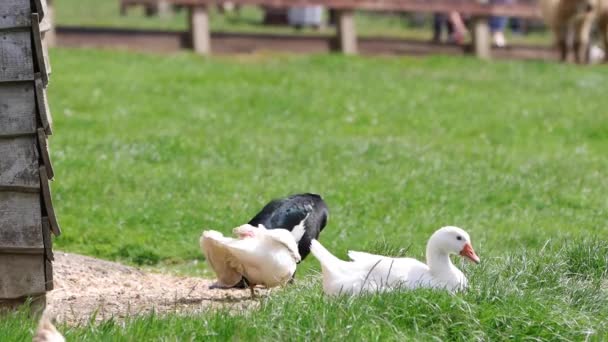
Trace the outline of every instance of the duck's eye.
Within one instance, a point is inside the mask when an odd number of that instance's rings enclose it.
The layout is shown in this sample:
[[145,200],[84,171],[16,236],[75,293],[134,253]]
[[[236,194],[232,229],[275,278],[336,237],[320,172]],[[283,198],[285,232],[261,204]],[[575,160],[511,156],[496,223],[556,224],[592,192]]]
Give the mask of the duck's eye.
[[457,236],[457,240],[460,240],[458,241],[462,240],[462,236]]

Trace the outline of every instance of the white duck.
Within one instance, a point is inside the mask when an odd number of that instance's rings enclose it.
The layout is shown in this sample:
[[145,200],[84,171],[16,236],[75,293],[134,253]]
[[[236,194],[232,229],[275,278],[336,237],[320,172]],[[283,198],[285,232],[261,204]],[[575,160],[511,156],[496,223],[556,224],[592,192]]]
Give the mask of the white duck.
[[458,253],[476,263],[480,261],[473,248],[468,234],[460,228],[448,226],[437,230],[428,241],[426,251],[427,265],[413,258],[395,258],[361,252],[351,251],[348,254],[352,261],[344,261],[335,257],[317,241],[313,240],[311,244],[311,252],[319,261],[322,267],[324,292],[329,295],[346,294],[357,294],[361,292],[382,291],[398,288],[410,288],[425,287],[446,289],[450,291],[457,291],[466,288],[467,280],[464,274],[452,264],[449,255]]
[[200,246],[209,264],[219,278],[212,288],[230,288],[245,278],[250,289],[252,298],[255,294],[254,289],[255,285],[263,285],[269,288],[285,284],[291,279],[301,258],[298,251],[298,243],[305,231],[304,223],[308,215],[291,231],[284,229],[267,229],[261,224],[257,227],[247,224],[234,228],[234,232],[238,239],[223,236],[220,232],[211,230],[204,231],[200,239]]

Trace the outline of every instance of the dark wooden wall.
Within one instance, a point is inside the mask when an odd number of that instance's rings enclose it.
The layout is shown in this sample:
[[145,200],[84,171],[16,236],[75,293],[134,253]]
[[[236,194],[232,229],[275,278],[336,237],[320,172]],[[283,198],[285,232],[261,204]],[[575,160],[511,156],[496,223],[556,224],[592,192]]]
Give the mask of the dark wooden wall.
[[52,204],[49,181],[54,175],[48,151],[47,136],[52,134],[52,120],[46,96],[46,88],[49,82],[50,68],[47,50],[44,43],[45,32],[50,28],[46,0],[0,0],[0,304],[44,294],[53,287],[52,274],[52,247],[51,232],[58,236],[60,232]]

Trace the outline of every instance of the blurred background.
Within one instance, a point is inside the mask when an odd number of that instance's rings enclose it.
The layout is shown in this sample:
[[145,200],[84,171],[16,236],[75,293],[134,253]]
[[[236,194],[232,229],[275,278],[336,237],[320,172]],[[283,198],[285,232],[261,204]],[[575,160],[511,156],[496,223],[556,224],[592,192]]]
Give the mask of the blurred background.
[[[169,2],[154,0],[138,0],[94,1],[61,0],[55,2],[59,45],[66,46],[119,47],[148,51],[171,51],[189,47],[188,36],[181,34],[189,30],[188,6],[173,5]],[[247,5],[238,5],[228,2],[220,2],[207,8],[213,53],[246,53],[257,51],[311,52],[332,51],[338,23],[337,11],[322,6],[278,7]],[[459,14],[458,9],[463,7],[462,2],[455,2],[453,13],[434,12],[423,6],[424,10],[417,12],[405,12],[393,10],[376,11],[358,10],[354,11],[354,23],[360,46],[360,52],[367,54],[462,54],[470,50],[473,38],[475,17],[467,12]],[[551,34],[545,28],[535,1],[521,0],[514,4],[509,1],[496,0],[496,5],[519,5],[519,13],[526,13],[524,17],[508,16],[484,16],[489,22],[491,33],[491,44],[498,49],[494,54],[508,58],[556,58],[549,47],[552,42]]]

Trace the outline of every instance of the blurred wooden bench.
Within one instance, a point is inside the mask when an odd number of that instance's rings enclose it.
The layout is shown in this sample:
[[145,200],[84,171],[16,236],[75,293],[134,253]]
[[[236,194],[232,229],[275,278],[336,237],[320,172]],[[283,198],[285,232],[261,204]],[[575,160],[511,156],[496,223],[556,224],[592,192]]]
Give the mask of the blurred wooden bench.
[[[248,5],[271,6],[275,8],[287,8],[297,6],[319,5],[335,10],[337,18],[337,40],[340,51],[346,54],[357,54],[357,38],[354,17],[354,12],[358,10],[371,11],[424,12],[430,13],[455,11],[473,18],[473,38],[474,52],[478,57],[486,59],[491,57],[491,43],[488,19],[492,16],[504,16],[528,19],[535,19],[540,18],[540,10],[534,0],[521,0],[515,4],[491,4],[486,0],[230,0],[237,5]],[[189,30],[193,50],[204,55],[211,53],[208,9],[221,1],[215,0],[119,0],[123,3],[155,3],[162,1],[174,5],[179,5],[188,9],[189,15]]]
[[120,14],[124,16],[127,12],[130,7],[143,6],[146,16],[160,15],[161,17],[168,16],[171,10],[171,3],[166,0],[120,0]]

